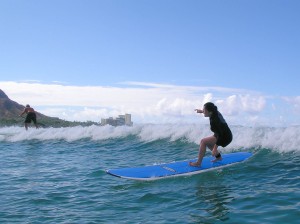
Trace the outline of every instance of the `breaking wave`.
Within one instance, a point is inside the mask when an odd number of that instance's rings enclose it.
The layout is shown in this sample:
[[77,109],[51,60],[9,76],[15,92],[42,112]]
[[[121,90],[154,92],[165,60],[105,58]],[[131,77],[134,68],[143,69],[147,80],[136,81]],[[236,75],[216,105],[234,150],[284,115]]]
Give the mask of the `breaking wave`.
[[[212,134],[208,125],[188,124],[138,124],[131,127],[125,126],[114,127],[110,126],[96,126],[82,127],[82,126],[63,128],[43,128],[37,129],[31,128],[26,132],[23,127],[4,127],[0,128],[0,142],[15,142],[33,140],[43,141],[54,140],[62,140],[71,142],[83,139],[87,139],[91,141],[100,141],[110,139],[126,138],[132,136],[140,139],[140,141],[149,142],[164,139],[170,141],[185,141],[191,143],[199,144],[200,139],[204,137]],[[287,152],[296,151],[300,152],[300,126],[282,127],[253,127],[231,126],[234,138],[233,141],[225,150],[234,150],[244,148],[265,148],[274,150],[280,152]]]

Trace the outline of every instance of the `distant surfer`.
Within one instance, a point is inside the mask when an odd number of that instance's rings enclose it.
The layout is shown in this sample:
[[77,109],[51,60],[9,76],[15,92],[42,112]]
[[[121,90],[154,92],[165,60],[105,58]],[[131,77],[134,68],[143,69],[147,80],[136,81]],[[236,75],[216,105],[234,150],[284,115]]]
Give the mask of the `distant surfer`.
[[36,118],[36,114],[34,109],[27,104],[23,111],[20,115],[21,116],[26,113],[27,115],[25,119],[25,129],[28,130],[28,124],[30,124],[32,120],[33,122],[34,123],[36,128],[38,128]]
[[205,104],[204,103],[203,109],[196,109],[194,110],[198,113],[203,113],[205,117],[209,117],[210,121],[210,127],[212,132],[214,132],[214,135],[207,137],[203,138],[200,143],[200,147],[199,151],[198,160],[195,162],[190,162],[189,165],[192,166],[201,166],[202,160],[204,156],[206,151],[206,147],[207,147],[212,151],[212,155],[216,158],[211,162],[215,162],[223,159],[218,149],[218,146],[226,147],[232,140],[232,133],[222,115],[218,110],[217,106],[210,102],[209,102]]

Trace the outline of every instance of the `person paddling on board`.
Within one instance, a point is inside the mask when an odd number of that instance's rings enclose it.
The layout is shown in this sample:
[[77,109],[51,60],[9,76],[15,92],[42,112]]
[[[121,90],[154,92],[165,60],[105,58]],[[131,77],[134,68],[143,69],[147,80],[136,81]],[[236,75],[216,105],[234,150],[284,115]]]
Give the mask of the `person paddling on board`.
[[195,162],[190,162],[189,165],[192,166],[201,166],[202,160],[204,156],[206,151],[206,147],[207,147],[212,151],[212,155],[216,158],[211,162],[215,162],[223,159],[218,149],[218,146],[226,147],[232,140],[232,133],[222,115],[218,110],[217,106],[210,102],[209,102],[205,104],[204,103],[203,109],[196,109],[194,110],[198,113],[203,113],[205,117],[209,117],[210,121],[210,127],[212,132],[214,132],[214,135],[207,137],[203,138],[200,143],[200,147],[199,151],[198,160]]
[[36,114],[34,109],[27,104],[23,111],[20,115],[21,116],[26,113],[27,115],[25,119],[25,129],[28,130],[28,124],[30,124],[32,120],[33,122],[34,123],[36,128],[38,128],[36,118]]

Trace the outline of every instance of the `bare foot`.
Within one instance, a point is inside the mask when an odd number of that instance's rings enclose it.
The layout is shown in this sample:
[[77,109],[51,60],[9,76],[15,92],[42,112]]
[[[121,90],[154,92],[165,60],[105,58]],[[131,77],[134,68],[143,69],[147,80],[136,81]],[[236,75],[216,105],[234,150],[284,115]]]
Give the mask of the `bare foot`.
[[218,157],[220,158],[216,158],[213,160],[211,160],[211,162],[215,162],[223,160],[222,159],[222,157]]
[[196,161],[198,162],[189,162],[189,164],[190,166],[199,167],[201,166],[200,162]]

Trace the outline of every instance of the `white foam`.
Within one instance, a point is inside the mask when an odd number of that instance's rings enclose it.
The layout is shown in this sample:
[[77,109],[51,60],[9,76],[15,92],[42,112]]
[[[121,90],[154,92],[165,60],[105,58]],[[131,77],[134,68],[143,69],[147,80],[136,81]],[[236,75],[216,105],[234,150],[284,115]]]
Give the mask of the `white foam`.
[[[212,135],[208,125],[192,124],[139,124],[132,127],[124,126],[117,127],[107,126],[97,126],[81,127],[81,126],[65,128],[50,128],[40,129],[30,128],[26,132],[23,127],[4,127],[0,128],[0,141],[13,142],[28,140],[38,140],[42,141],[47,140],[64,140],[70,142],[86,138],[96,141],[104,140],[108,139],[125,138],[132,135],[138,137],[141,141],[148,142],[164,139],[170,141],[183,140],[192,143],[199,144],[201,138]],[[282,128],[258,127],[251,127],[233,126],[231,128],[234,138],[231,144],[224,149],[225,151],[238,150],[242,148],[267,148],[281,152],[300,151],[300,126],[294,126]]]

